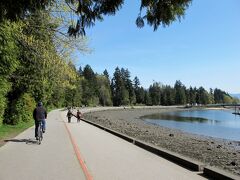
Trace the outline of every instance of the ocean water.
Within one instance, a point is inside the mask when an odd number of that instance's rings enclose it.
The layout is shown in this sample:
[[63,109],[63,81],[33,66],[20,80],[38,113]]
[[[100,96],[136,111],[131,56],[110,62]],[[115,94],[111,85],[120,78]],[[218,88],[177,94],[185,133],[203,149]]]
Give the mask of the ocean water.
[[165,127],[178,129],[187,132],[202,135],[232,140],[240,141],[240,116],[232,114],[233,111],[229,110],[191,110],[187,111],[180,111],[149,115],[142,117],[147,123],[163,126]]

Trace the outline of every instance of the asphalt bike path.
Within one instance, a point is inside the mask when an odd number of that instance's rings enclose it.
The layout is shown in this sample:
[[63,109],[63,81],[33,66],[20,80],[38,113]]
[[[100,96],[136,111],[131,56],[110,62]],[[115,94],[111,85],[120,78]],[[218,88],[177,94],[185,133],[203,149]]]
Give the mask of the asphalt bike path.
[[[153,154],[108,133],[84,122],[77,123],[74,116],[71,123],[67,123],[67,111],[55,110],[48,114],[47,125],[47,130],[41,145],[38,145],[34,137],[34,127],[30,128],[14,138],[8,139],[8,143],[0,148],[0,180],[13,180],[17,179],[22,180],[76,180],[90,180],[94,179],[99,180],[114,180],[129,179],[134,180],[149,179],[153,180],[166,179],[205,179],[195,172],[190,171]],[[87,108],[80,111],[84,112],[99,110],[99,108],[90,109]],[[102,110],[107,108],[100,108]]]
[[[195,172],[188,170],[151,153],[136,146],[100,129],[86,123],[82,121],[79,123],[76,122],[76,118],[72,118],[71,123],[67,123],[66,112],[61,112],[62,117],[66,123],[67,127],[69,130],[80,152],[81,156],[92,179],[101,180],[144,180],[148,179],[155,180],[163,179],[174,180],[178,179],[187,180],[195,180],[206,179]],[[83,109],[82,112],[93,111],[97,109]]]
[[0,148],[0,180],[68,180],[84,180],[85,176],[82,169],[79,164],[68,134],[66,130],[65,125],[60,115],[59,110],[55,110],[48,114],[47,122],[47,126],[46,133],[43,134],[43,140],[41,144],[42,145],[38,145],[34,137],[34,127],[32,127],[22,133],[16,137],[8,140],[8,142],[4,146]]

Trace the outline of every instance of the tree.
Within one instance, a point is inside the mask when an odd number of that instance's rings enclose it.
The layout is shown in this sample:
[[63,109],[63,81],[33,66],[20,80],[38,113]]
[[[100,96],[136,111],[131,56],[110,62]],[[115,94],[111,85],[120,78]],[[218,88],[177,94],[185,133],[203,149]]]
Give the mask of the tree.
[[16,40],[14,34],[16,34],[19,30],[19,25],[16,23],[12,23],[12,24],[8,21],[6,21],[0,24],[0,103],[0,127],[1,125],[3,120],[3,116],[5,109],[7,106],[7,101],[8,101],[6,96],[11,89],[11,85],[10,81],[12,73],[16,70],[20,63],[18,59],[19,51]]
[[[172,1],[152,0],[141,0],[140,11],[136,20],[137,27],[142,28],[146,22],[151,26],[153,26],[154,32],[161,25],[166,26],[170,25],[174,21],[181,18],[191,2],[191,0],[176,0]],[[72,0],[74,1],[66,1],[67,3],[69,2],[69,7],[78,15],[77,22],[75,26],[69,26],[69,35],[74,35],[78,34],[85,35],[85,27],[93,26],[96,20],[103,21],[103,15],[113,15],[120,9],[124,2],[123,0],[107,1],[97,1],[93,0],[85,1],[78,1]]]
[[94,72],[90,66],[91,65],[87,65],[84,67],[83,74],[84,79],[82,87],[83,91],[83,101],[84,105],[93,106],[95,106],[99,104],[98,92],[98,87],[96,86],[97,82],[96,74]]
[[97,78],[98,93],[99,101],[102,106],[110,106],[112,105],[111,94],[111,90],[109,82],[109,79],[104,75],[98,75]]
[[[0,53],[1,63],[1,70],[4,69],[1,73],[5,79],[5,80],[0,81],[6,83],[0,88],[4,87],[4,103],[8,101],[7,108],[5,103],[4,107],[5,115],[5,123],[16,124],[20,122],[22,118],[15,118],[16,112],[18,112],[18,117],[24,117],[17,108],[16,104],[24,104],[24,100],[34,99],[34,101],[43,101],[48,106],[53,105],[57,105],[61,106],[66,98],[64,93],[66,89],[72,90],[76,89],[75,83],[77,76],[75,66],[58,54],[58,52],[54,42],[54,32],[48,30],[48,27],[57,28],[57,26],[52,19],[48,11],[37,11],[31,16],[26,16],[24,20],[16,22],[13,22],[8,25],[9,29],[4,29],[4,33],[0,31],[0,37],[4,37],[8,40],[1,43],[3,46],[0,45],[1,55]],[[1,21],[0,26],[1,27],[5,24]],[[28,93],[28,97],[24,95]],[[26,107],[29,111],[31,109]],[[8,74],[4,73],[5,70]],[[23,110],[22,113],[26,113]]]
[[130,104],[135,104],[136,102],[136,97],[132,82],[130,78],[131,78],[130,73],[130,72],[127,68],[126,70],[123,68],[121,68],[121,72],[122,78],[124,82],[126,89],[129,92],[125,92],[128,93],[129,99]]
[[210,104],[214,104],[215,103],[214,100],[213,90],[214,89],[210,88],[209,93],[209,102]]
[[84,68],[83,72],[83,76],[86,77],[84,78],[90,81],[95,81],[95,74],[91,67],[89,66],[91,65],[86,65]]
[[175,93],[174,89],[170,86],[165,86],[162,91],[164,92],[162,92],[161,103],[163,105],[174,105],[175,103]]
[[190,103],[192,105],[196,103],[196,88],[192,88],[191,85],[189,89],[189,94],[188,103]]
[[149,91],[149,95],[151,98],[152,105],[160,105],[161,103],[161,97],[162,93],[161,91],[161,87],[160,83],[156,82],[154,82],[151,86],[150,84]]
[[136,103],[140,104],[144,104],[144,102],[145,92],[143,87],[140,87],[140,81],[138,77],[136,76],[133,81],[133,86],[136,97]]
[[153,105],[152,102],[152,101],[149,91],[146,90],[145,93],[145,97],[144,98],[146,106],[147,105]]
[[105,69],[103,73],[103,74],[107,79],[110,86],[110,77],[108,71]]
[[4,19],[16,20],[20,18],[22,19],[29,15],[30,14],[35,12],[39,10],[42,10],[48,7],[49,4],[50,6],[51,0],[33,0],[35,1],[30,0],[18,1],[10,0],[6,0],[8,1],[0,1],[0,23]]
[[233,103],[234,99],[233,101],[233,98],[227,95],[224,95],[223,100],[223,101],[225,104],[229,104]]
[[175,91],[176,93],[175,100],[175,104],[179,105],[181,104],[185,104],[186,102],[186,96],[185,92],[186,88],[181,82],[180,80],[177,80],[174,86]]
[[221,90],[217,88],[215,88],[214,91],[213,95],[214,97],[214,102],[217,103],[224,103],[224,96],[225,98],[226,101],[226,97],[225,96],[229,96],[231,99],[231,96],[227,93],[226,92]]
[[133,82],[133,86],[135,90],[139,89],[140,83],[139,78],[136,76],[135,75]]
[[[76,24],[70,23],[68,29],[68,33],[70,36],[85,35],[85,28],[90,27],[94,25],[96,21],[102,21],[104,15],[115,15],[117,11],[121,8],[124,3],[124,0],[112,0],[102,1],[90,0],[86,1],[74,0],[65,0],[65,5],[77,16],[70,21],[76,20]],[[165,27],[169,25],[174,21],[184,16],[185,11],[189,6],[192,0],[175,0],[171,1],[155,0],[141,0],[140,9],[136,22],[137,27],[142,28],[146,21],[148,25],[153,26],[154,32],[161,25]],[[23,18],[39,9],[48,9],[49,5],[55,3],[57,8],[62,7],[57,5],[63,1],[40,0],[32,1],[33,0],[19,1],[16,2],[12,0],[7,1],[1,1],[0,4],[1,9],[0,12],[0,20],[4,18],[15,20],[19,18]]]
[[81,66],[80,65],[78,72],[79,76],[83,76],[83,71]]
[[197,91],[197,96],[196,100],[198,104],[204,104],[204,105],[209,103],[209,97],[208,93],[203,87],[199,87],[199,89]]
[[113,105],[118,106],[122,105],[126,105],[129,104],[129,94],[125,85],[125,80],[124,82],[123,76],[120,69],[117,67],[115,70],[114,75],[113,73],[113,78],[111,82],[112,93],[113,97]]
[[138,104],[144,104],[145,98],[145,91],[143,87],[140,87],[138,91],[137,92],[136,100]]

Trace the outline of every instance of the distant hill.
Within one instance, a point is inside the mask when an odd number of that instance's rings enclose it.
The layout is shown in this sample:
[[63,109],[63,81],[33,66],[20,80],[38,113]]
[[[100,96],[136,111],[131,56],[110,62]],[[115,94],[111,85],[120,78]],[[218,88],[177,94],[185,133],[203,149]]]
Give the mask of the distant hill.
[[240,99],[240,94],[230,94],[232,97]]

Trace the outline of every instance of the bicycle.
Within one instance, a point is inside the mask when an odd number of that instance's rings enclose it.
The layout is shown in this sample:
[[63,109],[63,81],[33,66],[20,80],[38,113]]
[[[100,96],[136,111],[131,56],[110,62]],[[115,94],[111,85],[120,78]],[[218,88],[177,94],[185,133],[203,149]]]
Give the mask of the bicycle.
[[40,121],[38,127],[37,136],[37,138],[38,136],[37,141],[40,146],[42,139],[43,141],[43,128],[42,121]]

